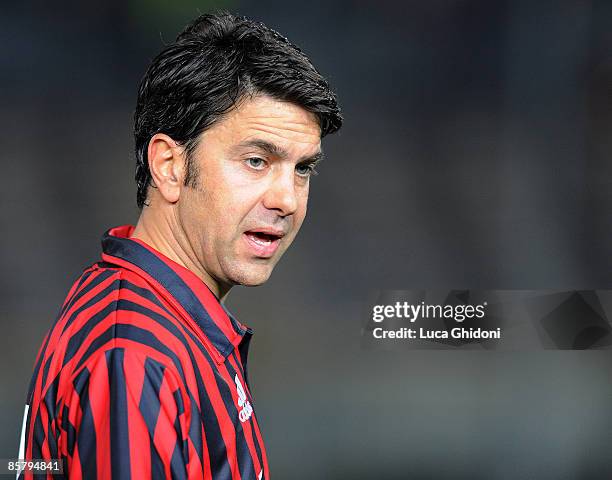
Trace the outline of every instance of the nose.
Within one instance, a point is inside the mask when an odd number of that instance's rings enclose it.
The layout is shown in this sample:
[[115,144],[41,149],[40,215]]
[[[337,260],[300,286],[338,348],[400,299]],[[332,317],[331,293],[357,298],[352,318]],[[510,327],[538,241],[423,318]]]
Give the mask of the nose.
[[278,211],[281,216],[287,216],[293,214],[297,209],[298,205],[298,201],[295,183],[293,168],[289,169],[283,169],[273,178],[269,187],[264,196],[263,201],[264,206],[268,209]]

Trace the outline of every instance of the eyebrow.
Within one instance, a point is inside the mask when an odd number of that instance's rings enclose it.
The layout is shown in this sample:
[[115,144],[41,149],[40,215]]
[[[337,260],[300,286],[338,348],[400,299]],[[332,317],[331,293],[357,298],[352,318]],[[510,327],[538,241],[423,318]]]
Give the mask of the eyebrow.
[[[267,141],[259,139],[254,139],[252,140],[244,141],[235,146],[232,150],[236,150],[244,148],[255,147],[265,152],[270,155],[281,159],[285,159],[289,156],[288,152],[277,145]],[[322,150],[319,150],[315,155],[300,158],[297,163],[300,164],[315,164],[319,162],[324,158],[324,154]]]

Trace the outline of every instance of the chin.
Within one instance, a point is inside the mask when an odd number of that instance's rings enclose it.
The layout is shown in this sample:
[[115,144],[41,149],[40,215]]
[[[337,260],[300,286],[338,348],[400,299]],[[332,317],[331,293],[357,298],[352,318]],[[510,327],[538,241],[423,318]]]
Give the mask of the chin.
[[273,268],[260,268],[254,267],[250,268],[246,267],[240,271],[231,276],[233,284],[240,285],[249,287],[258,286],[263,284],[270,278]]

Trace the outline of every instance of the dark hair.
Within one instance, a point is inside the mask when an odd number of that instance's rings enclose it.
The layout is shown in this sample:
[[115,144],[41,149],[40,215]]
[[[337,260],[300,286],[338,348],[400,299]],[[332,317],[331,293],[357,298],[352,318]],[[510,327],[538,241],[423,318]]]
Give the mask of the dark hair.
[[147,151],[150,138],[157,133],[165,133],[185,147],[187,159],[186,185],[192,184],[197,176],[192,163],[192,157],[199,135],[233,108],[245,95],[262,93],[279,100],[295,103],[317,116],[322,136],[335,132],[341,127],[342,119],[336,99],[327,82],[318,72],[303,52],[278,33],[263,24],[224,13],[202,15],[184,28],[174,43],[170,44],[153,60],[140,84],[134,120],[136,163],[137,203],[140,208],[144,206],[151,179]]

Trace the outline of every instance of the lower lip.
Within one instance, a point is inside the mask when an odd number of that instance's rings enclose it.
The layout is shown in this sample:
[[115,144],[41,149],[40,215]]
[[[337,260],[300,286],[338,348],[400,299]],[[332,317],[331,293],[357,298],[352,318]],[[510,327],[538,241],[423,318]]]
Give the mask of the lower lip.
[[246,239],[247,244],[254,255],[258,257],[264,258],[268,258],[274,255],[279,246],[280,242],[280,238],[267,242],[259,241],[258,237],[245,233],[244,235]]

